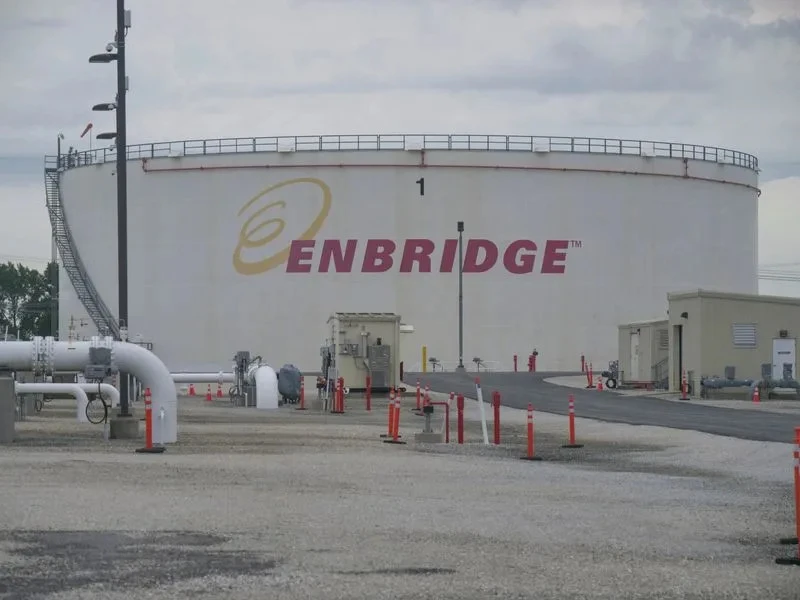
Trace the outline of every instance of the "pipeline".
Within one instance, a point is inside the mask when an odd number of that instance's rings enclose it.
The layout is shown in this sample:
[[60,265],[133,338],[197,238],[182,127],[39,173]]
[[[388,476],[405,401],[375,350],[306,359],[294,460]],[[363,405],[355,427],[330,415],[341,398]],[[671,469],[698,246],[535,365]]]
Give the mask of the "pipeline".
[[67,394],[73,396],[77,401],[77,418],[79,422],[88,422],[86,415],[86,409],[88,405],[88,398],[86,392],[80,384],[68,383],[25,383],[15,382],[15,392],[17,395],[36,394]]
[[170,374],[173,380],[176,384],[181,383],[231,383],[235,381],[235,374],[231,372],[220,372],[214,373],[187,373],[183,372]]
[[177,396],[174,382],[167,368],[157,356],[143,347],[136,344],[116,341],[109,337],[104,339],[96,337],[89,342],[56,341],[51,337],[39,338],[29,342],[16,341],[0,342],[0,365],[12,370],[42,372],[49,374],[57,370],[72,371],[83,371],[90,362],[90,348],[107,347],[111,349],[112,361],[121,372],[131,374],[152,390],[154,415],[164,409],[164,419],[154,419],[153,440],[162,444],[177,442]]

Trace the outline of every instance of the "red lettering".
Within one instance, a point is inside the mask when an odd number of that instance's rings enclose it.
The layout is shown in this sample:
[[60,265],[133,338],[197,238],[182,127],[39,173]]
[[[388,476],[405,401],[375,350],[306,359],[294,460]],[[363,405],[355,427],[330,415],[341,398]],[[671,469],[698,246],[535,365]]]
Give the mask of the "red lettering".
[[346,241],[344,251],[340,240],[325,240],[322,247],[318,271],[321,272],[328,272],[332,261],[336,273],[348,273],[352,272],[357,246],[357,240],[351,239]]
[[[355,263],[360,241],[356,239],[340,240],[331,239],[322,241],[316,272],[351,273],[359,268]],[[412,238],[404,241],[402,255],[397,261],[399,266],[396,270],[401,273],[433,273],[433,255],[438,250],[436,241],[424,238]],[[498,262],[499,254],[498,246],[489,239],[467,239],[463,260],[464,273],[483,273],[492,270]],[[394,255],[398,248],[395,241],[388,239],[370,239],[365,241],[363,261],[359,271],[363,273],[381,273],[391,271],[395,264]],[[508,273],[518,275],[533,273],[535,269],[538,246],[532,239],[512,240],[503,252],[502,263]],[[570,240],[547,240],[541,253],[540,267],[537,271],[544,274],[565,274],[568,250],[571,246]],[[290,245],[286,265],[286,273],[310,273],[314,265],[315,240],[293,240]],[[451,273],[457,264],[458,239],[447,239],[442,242],[438,273]]]
[[[493,267],[497,260],[499,252],[497,246],[489,240],[485,239],[470,239],[467,244],[464,259],[463,273],[479,273],[488,271]],[[479,253],[482,249],[484,252],[483,261],[478,264]]]
[[413,263],[418,262],[418,272],[423,273],[431,273],[431,255],[434,251],[436,245],[433,241],[426,239],[408,239],[405,243],[399,270],[402,273],[408,273],[412,272]]
[[537,247],[533,241],[529,240],[516,240],[509,245],[504,253],[503,260],[504,266],[509,273],[514,274],[525,274],[533,272]]
[[362,272],[369,273],[386,272],[393,266],[392,253],[396,250],[396,245],[392,240],[384,239],[371,239],[367,241],[364,258],[362,266]]
[[457,239],[445,239],[439,272],[444,273],[448,273],[452,272],[455,264],[458,241]]
[[286,272],[291,273],[310,273],[312,266],[310,262],[306,263],[300,261],[312,261],[313,255],[313,249],[315,245],[315,240],[293,240],[290,246],[290,250],[286,268]]
[[[566,251],[569,246],[569,240],[547,240],[542,260],[541,274],[563,274],[565,271],[565,263],[567,255]],[[560,261],[559,265],[556,261]]]

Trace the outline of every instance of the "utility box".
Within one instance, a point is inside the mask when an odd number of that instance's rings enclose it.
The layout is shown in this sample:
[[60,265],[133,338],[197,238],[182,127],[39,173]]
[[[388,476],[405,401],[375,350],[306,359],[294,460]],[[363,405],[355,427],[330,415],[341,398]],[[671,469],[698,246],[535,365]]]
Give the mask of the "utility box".
[[366,384],[366,378],[369,374],[372,379],[371,386],[377,393],[400,385],[399,367],[400,355],[399,347],[401,317],[393,313],[334,313],[328,320],[328,331],[326,343],[321,349],[323,376],[330,381],[338,377],[342,377],[346,386],[352,391],[364,391]]

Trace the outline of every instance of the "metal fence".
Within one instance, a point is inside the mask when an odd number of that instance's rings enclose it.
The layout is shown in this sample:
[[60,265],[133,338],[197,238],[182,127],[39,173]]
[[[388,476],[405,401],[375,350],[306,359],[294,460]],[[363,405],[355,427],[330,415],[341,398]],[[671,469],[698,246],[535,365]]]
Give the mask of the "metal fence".
[[[446,134],[396,134],[392,135],[344,135],[286,136],[169,141],[126,146],[128,160],[199,155],[232,154],[236,153],[338,151],[410,151],[531,152],[535,153],[560,152],[676,158],[706,161],[758,170],[758,159],[753,155],[730,149],[683,143],[605,138],[500,135]],[[112,146],[60,155],[59,167],[63,169],[116,161],[116,148]]]

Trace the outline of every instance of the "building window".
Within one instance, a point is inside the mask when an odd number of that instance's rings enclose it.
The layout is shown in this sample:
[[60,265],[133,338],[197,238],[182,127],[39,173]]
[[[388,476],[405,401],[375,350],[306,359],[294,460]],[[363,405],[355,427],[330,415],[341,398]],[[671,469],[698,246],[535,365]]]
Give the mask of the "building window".
[[669,337],[667,329],[659,329],[658,332],[659,345],[659,349],[665,350],[669,348]]
[[757,344],[756,335],[756,324],[748,323],[733,323],[733,346],[736,348],[755,348]]

